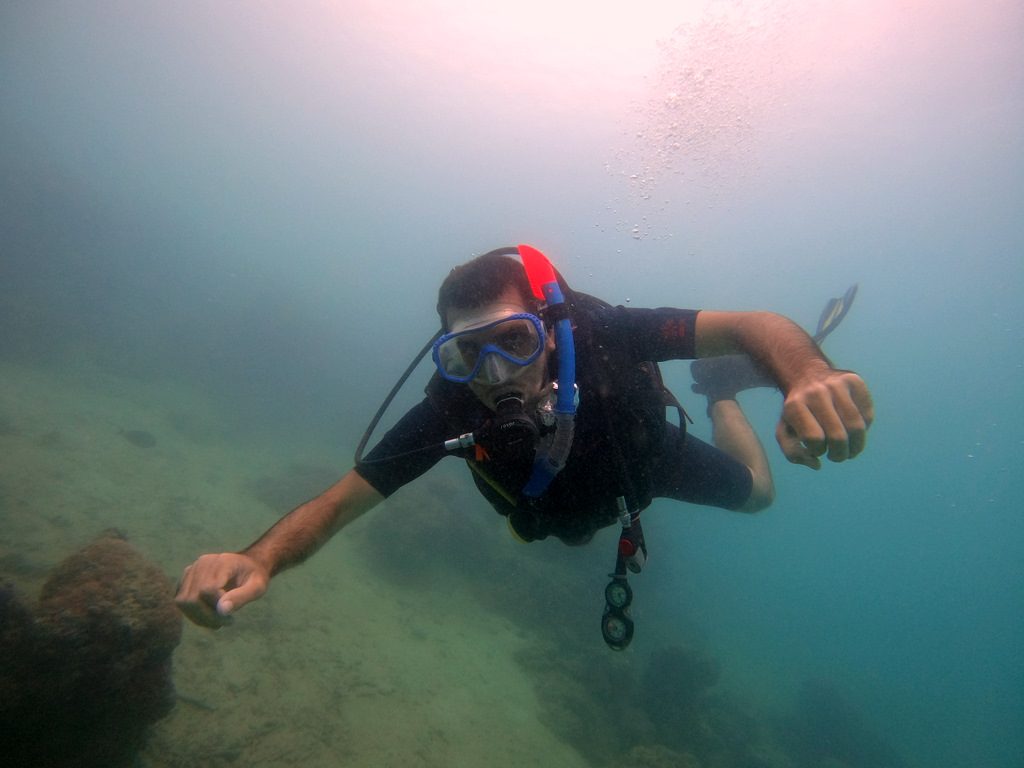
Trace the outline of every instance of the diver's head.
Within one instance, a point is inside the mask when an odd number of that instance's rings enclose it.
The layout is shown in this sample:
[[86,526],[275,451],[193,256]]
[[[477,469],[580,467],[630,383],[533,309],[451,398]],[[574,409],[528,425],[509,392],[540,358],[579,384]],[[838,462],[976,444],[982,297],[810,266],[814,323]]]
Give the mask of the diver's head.
[[466,384],[488,409],[497,411],[499,401],[513,393],[534,407],[549,389],[548,358],[555,345],[554,339],[538,316],[540,305],[532,295],[521,263],[504,255],[489,252],[452,270],[438,292],[437,307],[445,333],[433,347],[434,361],[443,378]]

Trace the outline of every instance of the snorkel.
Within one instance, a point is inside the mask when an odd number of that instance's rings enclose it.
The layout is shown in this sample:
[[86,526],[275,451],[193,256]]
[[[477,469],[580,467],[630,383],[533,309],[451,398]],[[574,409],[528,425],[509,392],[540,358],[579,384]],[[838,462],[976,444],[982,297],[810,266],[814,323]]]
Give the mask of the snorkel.
[[554,405],[555,421],[555,435],[548,449],[538,451],[530,478],[522,491],[526,497],[537,498],[542,494],[565,465],[572,445],[575,424],[576,402],[575,348],[568,308],[552,264],[542,252],[528,245],[520,244],[517,250],[522,259],[533,296],[543,304],[545,319],[553,325],[558,362],[556,400]]

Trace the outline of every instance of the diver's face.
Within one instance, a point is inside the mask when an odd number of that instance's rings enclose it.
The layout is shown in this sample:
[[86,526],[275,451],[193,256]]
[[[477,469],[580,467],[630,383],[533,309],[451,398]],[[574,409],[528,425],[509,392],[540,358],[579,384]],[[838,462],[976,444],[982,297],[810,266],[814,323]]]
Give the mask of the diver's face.
[[[469,388],[484,405],[494,412],[498,401],[512,393],[518,394],[527,406],[536,406],[546,393],[550,385],[547,374],[549,354],[554,348],[554,339],[547,333],[543,350],[537,358],[525,366],[516,365],[495,355],[489,355],[475,378],[468,383]],[[509,287],[493,302],[472,309],[452,308],[447,312],[448,325],[453,331],[482,326],[512,315],[532,312],[514,287]]]

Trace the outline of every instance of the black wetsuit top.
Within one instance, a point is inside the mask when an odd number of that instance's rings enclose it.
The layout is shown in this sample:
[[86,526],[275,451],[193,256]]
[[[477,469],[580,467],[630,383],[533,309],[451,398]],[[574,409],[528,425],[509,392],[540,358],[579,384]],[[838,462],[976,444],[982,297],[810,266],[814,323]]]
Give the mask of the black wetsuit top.
[[[531,472],[532,458],[475,461],[471,456],[462,456],[475,465],[473,475],[480,491],[501,514],[508,515],[517,533],[529,540],[555,535],[569,543],[583,543],[598,529],[617,521],[615,498],[624,494],[633,508],[644,508],[657,496],[728,508],[738,507],[749,497],[752,479],[746,466],[666,421],[664,390],[654,362],[695,357],[694,334],[697,311],[668,308],[650,309],[612,307],[584,294],[573,294],[571,302],[579,399],[572,450],[566,465],[539,499],[525,500],[520,493]],[[426,388],[427,397],[405,414],[355,470],[385,497],[427,471],[444,456],[443,441],[478,428],[492,414],[465,385],[451,383],[435,374]],[[415,451],[436,444],[436,450]]]

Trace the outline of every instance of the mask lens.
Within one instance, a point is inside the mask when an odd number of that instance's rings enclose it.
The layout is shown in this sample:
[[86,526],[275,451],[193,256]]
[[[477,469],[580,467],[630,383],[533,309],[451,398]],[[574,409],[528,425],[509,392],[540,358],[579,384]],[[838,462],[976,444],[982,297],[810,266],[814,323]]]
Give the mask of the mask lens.
[[475,378],[489,355],[494,355],[518,366],[524,366],[536,359],[543,347],[544,339],[543,325],[536,316],[524,313],[513,315],[483,326],[445,335],[435,343],[433,353],[434,360],[441,375],[450,380],[465,383]]
[[499,324],[494,328],[493,345],[511,359],[525,361],[532,358],[539,349],[539,338],[533,325],[524,319],[516,319]]

